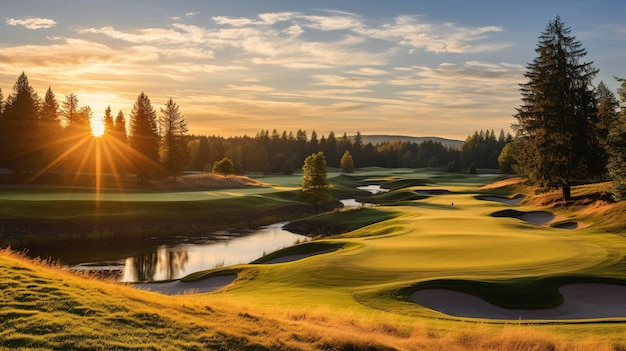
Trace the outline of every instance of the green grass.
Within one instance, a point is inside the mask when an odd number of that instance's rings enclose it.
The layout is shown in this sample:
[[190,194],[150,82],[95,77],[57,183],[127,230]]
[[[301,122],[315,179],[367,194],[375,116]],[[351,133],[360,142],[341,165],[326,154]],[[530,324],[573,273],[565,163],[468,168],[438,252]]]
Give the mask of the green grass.
[[374,208],[360,208],[358,209],[343,211],[338,211],[314,216],[292,221],[285,226],[286,229],[296,233],[305,234],[315,236],[321,235],[324,236],[340,234],[348,232],[376,223],[388,220],[400,215],[391,211],[387,211]]
[[[387,186],[395,183],[391,192],[377,196],[394,205],[328,214],[308,220],[327,225],[346,225],[351,229],[344,234],[292,247],[262,258],[259,262],[299,253],[314,253],[326,248],[343,247],[338,251],[280,264],[249,264],[196,273],[185,279],[198,280],[216,275],[237,273],[238,279],[225,290],[202,295],[168,297],[77,277],[31,264],[7,254],[0,255],[3,317],[0,321],[0,346],[8,348],[61,348],[73,341],[87,350],[120,348],[187,349],[300,350],[475,350],[621,350],[626,348],[626,318],[587,321],[579,320],[524,324],[514,321],[475,320],[447,317],[411,302],[408,296],[413,291],[431,286],[472,293],[500,306],[522,308],[553,306],[560,302],[557,287],[574,282],[598,282],[623,284],[626,277],[626,243],[622,235],[608,231],[624,221],[623,207],[589,207],[600,205],[578,203],[569,208],[552,205],[515,208],[519,212],[549,211],[576,221],[583,219],[591,225],[586,229],[568,230],[537,226],[512,218],[492,216],[499,211],[512,209],[505,205],[475,198],[488,193],[476,189],[495,178],[437,173],[433,171],[367,169],[351,175],[332,174],[331,179],[345,189],[365,183]],[[287,188],[297,183],[293,177],[266,177],[273,182],[272,187],[286,192],[225,197],[222,203],[243,208],[263,207],[267,200],[290,203],[293,199]],[[448,190],[427,197],[414,195],[433,189]],[[192,212],[194,205],[183,201],[178,205]],[[508,192],[498,188],[490,193],[519,193],[521,188]],[[610,224],[602,224],[605,213],[610,213]]]

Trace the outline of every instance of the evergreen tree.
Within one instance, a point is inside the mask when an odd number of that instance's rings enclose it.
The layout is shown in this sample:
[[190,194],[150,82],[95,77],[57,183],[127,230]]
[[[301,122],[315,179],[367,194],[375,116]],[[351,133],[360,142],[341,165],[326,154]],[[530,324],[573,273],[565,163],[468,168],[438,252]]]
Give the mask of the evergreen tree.
[[66,130],[70,135],[74,136],[78,134],[82,135],[89,131],[89,120],[85,120],[85,115],[81,113],[79,105],[79,101],[76,95],[72,93],[66,95],[64,100],[62,104],[61,113],[62,117],[64,118],[64,122]]
[[322,151],[311,155],[305,159],[303,168],[302,189],[306,199],[310,203],[315,207],[315,213],[319,212],[319,205],[322,203],[332,199],[330,192],[331,185],[327,178],[326,160]]
[[343,155],[341,159],[340,164],[342,170],[347,173],[351,173],[354,172],[354,164],[353,159],[349,151],[346,151]]
[[158,121],[161,133],[161,146],[160,159],[162,164],[173,176],[176,182],[176,174],[182,170],[189,164],[189,155],[187,147],[187,143],[185,136],[188,131],[187,124],[176,103],[170,98],[167,102],[164,109],[161,107],[161,115]]
[[22,172],[28,170],[35,171],[40,155],[39,136],[40,136],[38,128],[40,126],[38,118],[39,108],[39,98],[30,84],[26,75],[23,72],[18,78],[13,88],[13,92],[8,96],[2,117],[2,126],[0,126],[4,132],[2,136],[3,148],[3,164],[14,170],[16,182],[20,180],[20,176]]
[[[615,200],[620,201],[626,199],[626,108],[622,108],[618,116],[610,126],[607,141],[607,150],[609,158],[608,166],[607,166],[609,175],[612,181],[612,186],[611,191]],[[622,79],[618,79],[621,83],[621,87],[618,91],[622,102],[626,104],[626,80]]]
[[105,108],[105,113],[103,117],[104,130],[104,134],[102,135],[109,136],[113,135],[115,128],[115,123],[113,117],[111,113],[111,107],[107,106],[106,110]]
[[128,140],[126,128],[126,120],[122,111],[120,109],[115,119],[113,128],[110,135],[106,139],[111,141],[107,144],[113,159],[112,164],[115,173],[121,177],[125,177],[128,167],[131,163],[128,157],[128,146],[127,144]]
[[147,95],[143,91],[138,97],[132,108],[130,116],[130,132],[129,143],[131,148],[135,150],[132,161],[134,167],[141,182],[156,172],[158,168],[159,154],[159,136],[157,130],[156,113]]
[[610,126],[616,120],[618,116],[619,102],[616,97],[603,82],[600,82],[596,89],[597,106],[598,116],[598,121],[597,125],[598,131],[602,145],[606,144]]
[[62,131],[59,118],[59,105],[51,88],[49,87],[46,93],[40,112],[40,117],[39,117],[41,128],[39,137],[42,147],[44,147],[42,158],[44,165],[48,165],[52,163],[60,153],[62,140]]
[[589,62],[580,62],[587,52],[574,37],[569,35],[571,30],[557,17],[554,21],[550,22],[541,36],[536,51],[538,56],[528,65],[525,75],[529,82],[521,84],[522,106],[517,109],[515,128],[517,132],[519,149],[517,163],[519,170],[533,182],[542,186],[561,186],[564,200],[569,200],[571,196],[570,189],[572,185],[594,179],[599,173],[603,173],[596,127],[597,114],[594,94],[591,88],[591,81],[598,72]]
[[120,141],[121,143],[126,144],[127,142],[126,120],[122,111],[120,110],[117,115],[115,119],[115,123],[113,135],[114,135],[116,139]]

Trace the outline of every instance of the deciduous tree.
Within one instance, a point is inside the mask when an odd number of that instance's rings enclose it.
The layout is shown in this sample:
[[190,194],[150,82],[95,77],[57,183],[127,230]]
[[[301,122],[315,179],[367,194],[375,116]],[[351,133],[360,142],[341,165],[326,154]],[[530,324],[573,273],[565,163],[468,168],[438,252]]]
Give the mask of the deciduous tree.
[[224,157],[223,159],[219,161],[215,161],[212,170],[213,173],[220,174],[224,176],[226,176],[231,175],[235,173],[235,168],[233,162],[228,157]]
[[315,211],[319,212],[319,205],[324,202],[328,201],[332,198],[330,192],[331,185],[327,178],[326,160],[322,151],[311,155],[305,159],[303,168],[302,189],[306,199],[310,203],[315,207]]
[[354,164],[353,159],[349,151],[346,150],[343,155],[340,161],[340,165],[342,170],[347,173],[351,173],[354,172]]

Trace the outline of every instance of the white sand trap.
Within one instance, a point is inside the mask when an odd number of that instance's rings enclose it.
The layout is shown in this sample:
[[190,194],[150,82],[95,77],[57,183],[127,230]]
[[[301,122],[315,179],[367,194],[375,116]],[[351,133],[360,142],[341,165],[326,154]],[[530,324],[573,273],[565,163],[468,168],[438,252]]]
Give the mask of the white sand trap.
[[525,198],[526,197],[522,195],[518,195],[512,198],[497,196],[482,196],[478,197],[478,199],[497,202],[511,206],[516,206],[520,204]]
[[162,283],[154,282],[156,283],[141,283],[133,284],[133,287],[144,290],[147,290],[168,295],[192,294],[211,292],[221,289],[229,285],[237,278],[237,274],[230,274],[232,275],[215,276],[192,282],[185,282],[178,280]]
[[424,307],[441,312],[448,315],[458,317],[509,320],[560,320],[583,319],[612,318],[626,318],[626,286],[594,283],[579,283],[563,286],[559,290],[564,299],[564,303],[557,307],[544,309],[506,309],[491,304],[473,295],[446,289],[426,289],[415,292],[411,295],[411,299],[416,303]]
[[264,262],[260,263],[263,264],[273,264],[290,262],[295,261],[309,257],[324,254],[333,252],[338,250],[340,248],[330,248],[328,249],[311,253],[301,254],[288,255],[286,256],[280,257]]

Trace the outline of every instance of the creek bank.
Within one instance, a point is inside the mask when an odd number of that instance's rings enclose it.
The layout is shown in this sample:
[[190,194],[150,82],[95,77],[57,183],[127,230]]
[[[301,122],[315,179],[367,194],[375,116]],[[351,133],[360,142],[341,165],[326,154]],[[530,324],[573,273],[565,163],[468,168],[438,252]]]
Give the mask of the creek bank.
[[314,211],[309,205],[289,205],[275,209],[253,213],[243,213],[235,211],[218,219],[192,218],[154,218],[150,216],[107,216],[72,219],[18,218],[0,219],[0,247],[9,246],[19,250],[26,249],[32,245],[37,245],[59,243],[75,243],[79,245],[101,245],[121,239],[132,241],[144,241],[148,240],[165,241],[170,237],[183,235],[191,237],[204,236],[208,233],[220,230],[230,230],[244,234],[249,230],[279,222],[284,222],[313,215]]

